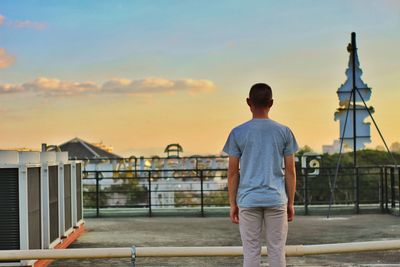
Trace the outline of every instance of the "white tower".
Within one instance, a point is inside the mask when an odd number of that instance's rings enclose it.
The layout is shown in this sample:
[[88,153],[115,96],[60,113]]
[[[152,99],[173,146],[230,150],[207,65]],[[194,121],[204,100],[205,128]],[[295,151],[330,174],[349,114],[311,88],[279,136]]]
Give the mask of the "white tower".
[[[339,88],[337,92],[339,100],[339,107],[335,113],[335,121],[339,119],[340,125],[340,131],[339,135],[340,139],[343,138],[343,144],[349,148],[353,148],[354,134],[354,125],[356,132],[356,149],[359,150],[365,148],[365,144],[371,142],[370,129],[370,123],[364,120],[369,116],[368,111],[365,107],[363,101],[369,101],[371,94],[371,90],[366,83],[363,82],[361,78],[362,74],[358,57],[357,49],[355,45],[355,36],[354,34],[353,46],[351,43],[347,48],[348,52],[350,52],[348,67],[346,71],[347,80]],[[353,91],[353,85],[359,90],[355,90],[355,110],[354,112]],[[374,107],[368,107],[370,114],[374,112]],[[345,124],[347,129],[344,130]],[[355,116],[355,123],[354,120],[354,114]],[[353,54],[355,58],[353,60]]]

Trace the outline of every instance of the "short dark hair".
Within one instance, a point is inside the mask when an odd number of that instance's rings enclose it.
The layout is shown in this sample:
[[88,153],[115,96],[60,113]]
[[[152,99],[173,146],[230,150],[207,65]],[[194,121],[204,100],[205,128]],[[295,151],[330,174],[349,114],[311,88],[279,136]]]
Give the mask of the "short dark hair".
[[252,104],[256,107],[267,107],[270,105],[272,98],[272,90],[270,86],[264,83],[255,83],[251,88],[249,94],[249,98]]

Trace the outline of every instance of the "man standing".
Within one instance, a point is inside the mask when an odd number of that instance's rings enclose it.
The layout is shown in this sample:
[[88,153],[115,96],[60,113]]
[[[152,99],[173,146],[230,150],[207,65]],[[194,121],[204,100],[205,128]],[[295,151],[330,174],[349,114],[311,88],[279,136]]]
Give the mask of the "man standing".
[[[294,135],[289,128],[270,119],[268,113],[273,104],[272,91],[268,84],[258,83],[251,87],[247,102],[252,114],[252,119],[240,125],[232,130],[224,147],[223,151],[229,155],[228,184],[230,207],[230,217],[233,223],[239,223],[244,255],[244,267],[260,266],[262,229],[265,224],[268,252],[268,262],[270,267],[279,267],[286,266],[285,249],[288,227],[288,221],[292,221],[294,217],[294,199],[296,183],[296,177],[294,155],[298,148]],[[239,175],[239,163],[240,165],[240,178]]]

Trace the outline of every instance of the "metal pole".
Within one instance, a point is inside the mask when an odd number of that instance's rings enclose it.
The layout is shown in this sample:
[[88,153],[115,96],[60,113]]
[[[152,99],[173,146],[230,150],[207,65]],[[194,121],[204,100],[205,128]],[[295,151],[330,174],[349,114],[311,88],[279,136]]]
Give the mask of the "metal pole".
[[359,214],[360,212],[359,204],[360,204],[360,188],[359,173],[359,169],[357,166],[355,169],[355,183],[356,189],[355,187],[356,192],[355,196],[356,198],[355,205],[356,213]]
[[355,181],[355,197],[356,199],[355,204],[355,208],[357,215],[359,212],[359,188],[358,190],[359,182],[357,166],[357,142],[356,119],[356,77],[355,73],[356,67],[355,68],[356,60],[356,49],[357,51],[356,42],[356,36],[355,32],[351,32],[351,47],[352,69],[352,87],[353,109],[353,162]]
[[357,143],[356,118],[356,83],[355,66],[356,62],[355,58],[357,48],[356,45],[356,36],[355,32],[351,32],[351,43],[352,51],[351,49],[352,67],[352,81],[353,89],[352,87],[353,103],[353,160],[354,168],[358,167],[357,166]]
[[309,215],[308,207],[309,203],[308,188],[308,169],[306,166],[304,177],[304,203],[305,215]]
[[380,169],[380,186],[379,190],[380,194],[379,193],[380,208],[382,213],[384,213],[384,167],[381,166]]
[[398,191],[399,195],[399,215],[400,213],[400,167],[397,167],[398,177],[398,190],[399,192]]
[[388,198],[388,194],[387,177],[387,168],[385,168],[384,183],[384,192],[385,206],[385,210],[388,214],[388,202],[389,202]]
[[330,218],[331,209],[333,200],[334,192],[335,189],[340,166],[342,155],[343,144],[345,136],[347,125],[349,115],[350,107],[350,103],[353,96],[354,95],[350,94],[349,101],[349,103],[346,110],[346,115],[343,130],[341,134],[340,142],[339,157],[337,162],[336,167],[335,175],[333,183],[331,187],[330,195],[329,200],[329,204],[327,218]]
[[135,167],[134,165],[135,178],[138,179],[137,168],[137,159],[135,156],[134,161]]
[[136,267],[136,248],[137,247],[133,246],[131,248],[131,261],[132,267]]
[[393,167],[391,167],[390,170],[391,187],[391,208],[395,208],[395,172],[394,174],[395,168]]
[[100,203],[100,194],[99,187],[100,189],[99,182],[99,173],[97,170],[95,174],[96,184],[96,217],[99,217],[100,215],[100,207],[99,209]]
[[204,217],[204,190],[203,186],[204,188],[203,182],[204,184],[203,179],[203,172],[204,171],[200,170],[200,179],[201,195],[201,216]]
[[149,217],[152,217],[152,203],[151,199],[152,201],[151,195],[152,191],[151,190],[151,171],[148,171],[148,213]]
[[383,136],[383,135],[378,126],[372,114],[365,101],[363,97],[359,91],[358,87],[356,90],[362,101],[369,115],[372,120],[374,125],[378,132],[380,136],[382,141],[383,141],[385,148],[392,160],[394,165],[397,167],[397,163],[395,158],[393,154],[388,147],[386,141]]

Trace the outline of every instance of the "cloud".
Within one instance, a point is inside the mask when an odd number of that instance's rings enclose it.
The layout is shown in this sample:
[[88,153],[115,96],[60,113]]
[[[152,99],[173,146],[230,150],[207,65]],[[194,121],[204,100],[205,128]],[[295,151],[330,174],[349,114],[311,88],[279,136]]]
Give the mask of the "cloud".
[[93,82],[75,82],[63,81],[56,79],[40,77],[33,81],[23,84],[22,87],[25,91],[31,91],[48,96],[70,96],[86,94],[95,92],[99,91],[99,87]]
[[4,48],[0,48],[0,69],[2,68],[6,68],[15,62],[15,57],[11,55],[10,56]]
[[121,93],[134,94],[139,94],[174,93],[181,91],[186,91],[191,94],[194,94],[204,92],[209,92],[215,90],[215,86],[213,82],[206,80],[195,80],[191,79],[173,80],[163,78],[151,77],[139,80],[115,79],[108,81],[103,84],[102,89],[105,92]]
[[215,85],[211,81],[205,80],[199,80],[187,79],[185,80],[180,80],[176,81],[176,87],[179,88],[188,88],[189,93],[196,94],[194,93],[210,92],[215,90]]
[[[7,20],[7,24],[6,24],[8,27],[22,29],[29,29],[42,30],[48,27],[47,23],[41,22],[37,22],[28,20],[24,20],[18,21],[20,20],[12,21],[8,21],[8,18]],[[6,21],[6,17],[5,16],[0,14],[0,27]]]
[[0,87],[0,95],[3,94],[9,94],[23,92],[25,91],[23,87],[18,85],[10,84],[1,84]]
[[21,84],[22,85],[8,84],[0,85],[0,94],[27,92],[32,92],[39,95],[51,97],[60,96],[74,96],[94,94],[114,94],[137,95],[172,94],[179,92],[185,92],[191,95],[201,93],[210,92],[215,90],[215,86],[213,82],[208,80],[200,80],[188,79],[172,80],[163,78],[153,77],[135,80],[124,79],[120,78],[107,81],[100,85],[93,82],[80,82],[62,81],[58,79],[42,77],[39,77],[33,81]]
[[25,21],[13,21],[8,23],[8,26],[15,28],[22,29],[29,29],[42,30],[46,28],[47,28],[47,23],[41,22],[36,22],[28,20],[23,20]]

